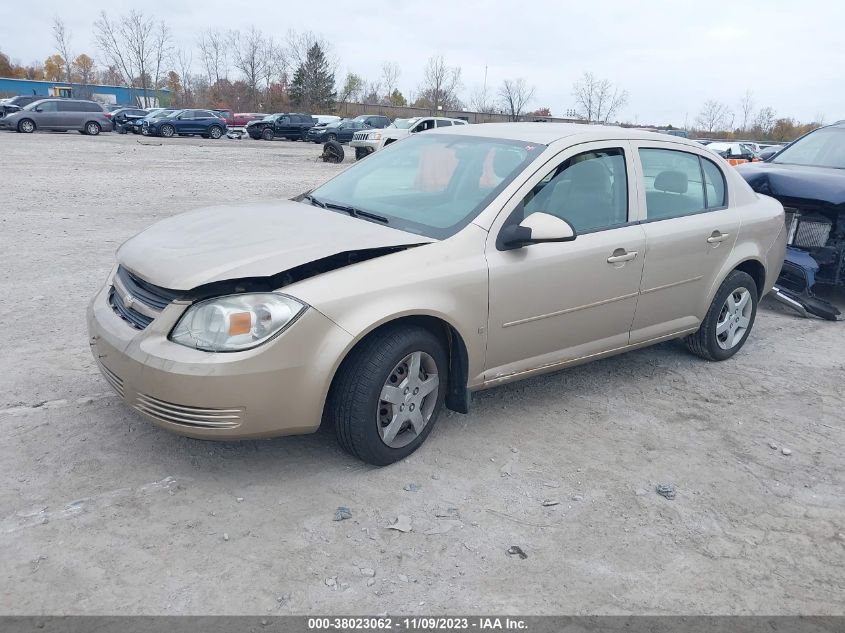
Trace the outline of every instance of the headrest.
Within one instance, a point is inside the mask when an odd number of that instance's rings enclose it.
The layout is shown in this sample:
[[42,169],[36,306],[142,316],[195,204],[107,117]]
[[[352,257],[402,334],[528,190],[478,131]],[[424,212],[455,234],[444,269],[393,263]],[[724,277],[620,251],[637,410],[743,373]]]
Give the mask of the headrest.
[[688,189],[688,177],[684,172],[676,171],[663,171],[658,174],[655,179],[654,184],[655,189],[665,192],[670,192],[680,194],[685,194]]
[[574,185],[583,188],[593,188],[606,189],[609,184],[609,174],[606,168],[601,165],[598,160],[586,160],[576,163],[567,169],[567,173],[571,178]]

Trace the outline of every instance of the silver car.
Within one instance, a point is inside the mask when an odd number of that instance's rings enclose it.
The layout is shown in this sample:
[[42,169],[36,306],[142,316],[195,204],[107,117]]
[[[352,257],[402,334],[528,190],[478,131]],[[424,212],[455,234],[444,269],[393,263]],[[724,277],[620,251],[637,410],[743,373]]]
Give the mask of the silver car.
[[101,105],[95,101],[72,99],[62,99],[56,98],[36,101],[24,107],[21,111],[10,114],[0,121],[0,125],[7,129],[14,130],[21,133],[31,133],[37,130],[63,131],[76,130],[83,134],[90,135],[97,135],[102,131],[112,131],[111,121],[106,116]]

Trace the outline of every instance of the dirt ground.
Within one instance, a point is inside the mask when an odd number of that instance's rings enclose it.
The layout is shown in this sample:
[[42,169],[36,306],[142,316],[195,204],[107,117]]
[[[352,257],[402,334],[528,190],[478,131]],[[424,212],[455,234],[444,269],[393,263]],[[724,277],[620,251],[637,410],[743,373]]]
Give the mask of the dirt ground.
[[[315,162],[318,145],[244,140],[146,139],[134,136],[1,133],[0,138],[0,540],[0,611],[4,614],[266,614],[312,613],[717,614],[845,614],[845,395],[845,325],[798,318],[765,301],[747,346],[731,361],[709,364],[671,343],[475,395],[470,415],[445,414],[423,448],[406,461],[381,469],[369,467],[342,453],[329,434],[236,443],[201,442],[171,435],[136,416],[111,393],[89,354],[84,317],[86,302],[104,281],[118,244],[158,219],[207,204],[287,198],[327,179],[342,167]],[[410,517],[412,532],[386,528],[399,515]],[[659,482],[677,486],[674,501],[655,494]],[[348,506],[353,518],[334,522],[336,507]],[[515,544],[527,554],[526,559],[506,554]]]

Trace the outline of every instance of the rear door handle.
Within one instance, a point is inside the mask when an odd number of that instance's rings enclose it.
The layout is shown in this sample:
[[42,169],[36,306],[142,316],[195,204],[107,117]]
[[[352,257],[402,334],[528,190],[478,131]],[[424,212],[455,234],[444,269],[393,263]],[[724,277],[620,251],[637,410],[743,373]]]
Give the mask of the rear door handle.
[[722,233],[718,230],[715,230],[711,235],[706,241],[710,244],[716,244],[720,243],[726,239],[730,235],[727,233]]
[[607,258],[607,262],[611,264],[622,263],[633,260],[637,257],[638,253],[637,251],[632,251],[628,252],[623,248],[619,248],[614,250],[613,254]]

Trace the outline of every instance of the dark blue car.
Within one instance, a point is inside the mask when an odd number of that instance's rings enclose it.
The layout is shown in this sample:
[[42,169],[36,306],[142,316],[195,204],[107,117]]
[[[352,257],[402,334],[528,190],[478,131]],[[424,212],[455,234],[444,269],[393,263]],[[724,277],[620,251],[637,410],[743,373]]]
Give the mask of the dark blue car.
[[783,269],[774,289],[776,297],[800,312],[808,312],[827,319],[836,320],[843,318],[839,309],[814,294],[812,288],[817,284],[845,287],[845,120],[814,130],[788,145],[766,161],[738,165],[737,170],[756,192],[774,197],[783,204],[786,212],[788,245]]
[[150,119],[144,119],[143,124],[144,134],[166,137],[194,135],[199,135],[205,138],[219,139],[228,132],[226,122],[210,110],[190,109],[184,109],[175,111],[165,117]]

